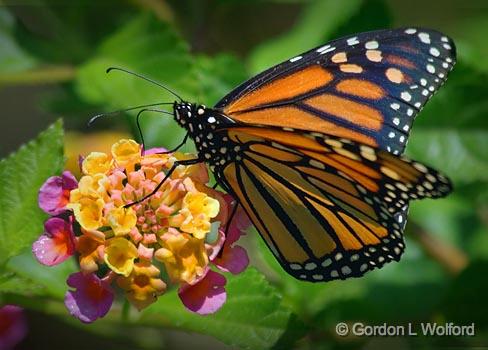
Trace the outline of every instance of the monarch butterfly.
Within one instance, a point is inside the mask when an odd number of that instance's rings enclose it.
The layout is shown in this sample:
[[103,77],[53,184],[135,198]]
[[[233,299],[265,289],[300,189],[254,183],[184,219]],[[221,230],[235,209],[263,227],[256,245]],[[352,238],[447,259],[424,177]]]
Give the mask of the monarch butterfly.
[[294,57],[261,73],[234,89],[212,108],[183,101],[174,101],[173,117],[187,132],[184,142],[189,137],[195,142],[199,158],[176,163],[166,176],[168,178],[177,165],[206,162],[215,176],[217,183],[237,199],[282,267],[295,278],[315,282],[358,277],[393,260],[398,262],[404,250],[403,231],[405,227],[409,201],[413,199],[443,197],[453,190],[450,181],[435,170],[402,156],[414,118],[446,79],[455,62],[455,46],[451,39],[436,31],[416,27],[367,32],[335,40]]

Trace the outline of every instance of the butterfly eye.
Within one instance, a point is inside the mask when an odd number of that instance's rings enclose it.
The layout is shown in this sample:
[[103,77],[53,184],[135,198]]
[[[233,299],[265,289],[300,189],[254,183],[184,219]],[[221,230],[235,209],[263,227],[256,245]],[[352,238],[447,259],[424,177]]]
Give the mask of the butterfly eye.
[[180,118],[180,109],[181,108],[177,107],[173,109],[175,110],[174,111],[176,120],[180,120],[181,116]]

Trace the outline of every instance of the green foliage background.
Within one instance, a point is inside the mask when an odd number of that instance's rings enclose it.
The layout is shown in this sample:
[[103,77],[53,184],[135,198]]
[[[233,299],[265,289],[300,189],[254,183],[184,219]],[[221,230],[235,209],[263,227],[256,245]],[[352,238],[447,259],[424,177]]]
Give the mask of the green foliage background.
[[[0,89],[2,142],[0,152],[7,157],[0,162],[0,303],[16,303],[27,308],[31,331],[20,349],[57,348],[158,349],[211,348],[276,349],[423,348],[488,346],[488,304],[486,296],[488,268],[488,44],[488,5],[485,1],[325,0],[321,1],[277,0],[208,0],[204,1],[116,0],[90,1],[34,0],[0,2]],[[459,61],[446,84],[421,113],[415,125],[406,153],[445,172],[454,180],[455,193],[439,201],[426,200],[413,204],[406,234],[408,248],[400,264],[392,264],[361,279],[319,284],[300,282],[283,273],[255,232],[249,233],[246,243],[254,265],[240,276],[228,276],[228,303],[217,314],[203,318],[185,311],[173,291],[140,314],[117,305],[106,318],[93,325],[83,325],[69,317],[62,303],[66,276],[75,269],[74,262],[47,269],[33,262],[29,247],[42,230],[43,214],[37,209],[36,192],[43,181],[63,168],[63,124],[55,119],[62,117],[65,129],[87,132],[86,121],[95,113],[160,101],[172,101],[172,97],[161,89],[120,73],[104,74],[108,66],[120,66],[161,81],[188,100],[211,105],[245,79],[271,65],[343,34],[402,25],[420,25],[442,30],[453,37],[458,47]],[[469,324],[475,321],[476,337],[338,337],[334,330],[337,322],[359,322],[372,325],[384,324],[420,326],[422,322]],[[143,130],[148,146],[171,146],[178,143],[184,132],[169,118],[148,115],[143,118]],[[134,114],[99,122],[95,129],[126,128],[134,132]],[[22,143],[27,143],[9,156]]]

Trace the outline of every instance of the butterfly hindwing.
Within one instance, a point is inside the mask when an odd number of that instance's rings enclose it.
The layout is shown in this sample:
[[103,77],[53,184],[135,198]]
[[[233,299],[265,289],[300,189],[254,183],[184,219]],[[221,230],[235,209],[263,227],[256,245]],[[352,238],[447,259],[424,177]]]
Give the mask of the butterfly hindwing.
[[449,181],[443,176],[419,163],[395,156],[387,152],[340,138],[317,134],[290,132],[268,127],[237,127],[224,130],[233,147],[240,150],[236,155],[236,161],[230,162],[216,170],[217,178],[228,187],[244,208],[260,233],[284,269],[296,278],[312,281],[323,281],[361,276],[366,272],[393,260],[399,260],[404,247],[403,236],[408,201],[416,198],[445,196],[451,189]]
[[443,83],[455,62],[455,47],[451,39],[436,31],[416,28],[402,28],[404,29],[374,31],[339,39],[295,57],[267,70],[241,85],[217,103],[216,108],[239,123],[289,127],[296,129],[320,132],[346,138],[398,154],[404,150],[412,123],[418,112]]

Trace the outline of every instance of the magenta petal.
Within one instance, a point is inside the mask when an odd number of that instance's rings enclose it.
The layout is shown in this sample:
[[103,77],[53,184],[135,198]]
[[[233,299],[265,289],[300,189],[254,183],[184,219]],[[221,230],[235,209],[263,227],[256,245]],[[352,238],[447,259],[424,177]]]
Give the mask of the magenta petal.
[[237,227],[242,230],[244,230],[248,229],[251,225],[251,221],[249,217],[242,207],[240,205],[236,212],[235,219],[237,223]]
[[41,188],[39,192],[38,201],[39,207],[47,213],[52,215],[56,215],[63,211],[59,206],[60,201],[63,195],[62,184],[62,177],[55,176],[47,179]]
[[61,176],[63,181],[63,189],[71,190],[77,187],[78,186],[78,182],[74,176],[70,171],[64,171]]
[[32,250],[37,260],[42,264],[48,266],[53,266],[58,264],[66,260],[70,255],[66,254],[61,254],[57,251],[56,246],[52,239],[46,235],[41,235],[38,240],[33,243]]
[[167,149],[160,147],[158,148],[152,148],[144,151],[143,155],[149,155],[162,153],[167,151]]
[[179,289],[178,294],[184,305],[190,310],[201,315],[205,315],[214,313],[222,307],[226,300],[227,295],[224,287],[226,283],[225,277],[220,274],[213,271],[209,270],[205,277],[198,284],[184,286]]
[[74,254],[75,248],[75,237],[72,228],[72,223],[59,218],[50,218],[44,223],[45,231],[32,245],[32,251],[38,261],[44,265],[51,266],[59,264]]
[[245,234],[245,232],[251,225],[250,219],[240,205],[237,209],[228,229],[226,243],[230,245],[235,242],[239,239],[241,235]]
[[27,333],[27,323],[22,308],[14,305],[6,305],[0,308],[0,350],[5,350],[12,349],[24,338]]
[[217,241],[213,244],[206,244],[207,250],[207,254],[210,261],[213,261],[217,256],[224,245],[226,240],[225,232],[221,229],[219,229],[218,232],[218,237]]
[[249,263],[249,259],[247,253],[245,249],[239,246],[229,247],[230,246],[225,246],[221,256],[213,260],[213,262],[220,270],[234,274],[238,274],[245,270]]
[[71,287],[77,289],[68,291],[65,296],[65,304],[71,315],[77,318],[84,323],[90,323],[101,317],[105,316],[110,309],[114,299],[114,294],[110,286],[93,274],[84,275],[81,271],[68,276],[67,284]]
[[73,189],[77,187],[77,180],[69,171],[65,171],[61,176],[55,176],[48,178],[44,184],[40,187],[38,198],[38,204],[40,208],[50,215],[58,215],[65,211],[65,207],[69,200],[69,192]]

